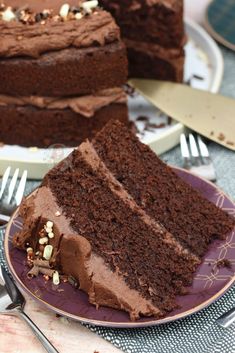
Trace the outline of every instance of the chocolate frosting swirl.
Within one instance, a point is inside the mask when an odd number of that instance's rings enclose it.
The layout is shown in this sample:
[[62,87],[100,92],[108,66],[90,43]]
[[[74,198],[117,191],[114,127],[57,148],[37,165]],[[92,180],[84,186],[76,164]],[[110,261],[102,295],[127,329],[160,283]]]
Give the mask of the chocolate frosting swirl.
[[37,23],[30,25],[25,25],[16,21],[4,22],[6,21],[0,21],[0,57],[7,57],[5,58],[24,56],[35,57],[35,58],[39,57],[42,53],[50,51],[61,50],[70,47],[83,48],[93,46],[100,46],[120,40],[120,33],[119,29],[108,12],[99,10],[90,15],[79,20],[76,19],[63,22],[54,21],[53,18],[45,22],[45,24]]

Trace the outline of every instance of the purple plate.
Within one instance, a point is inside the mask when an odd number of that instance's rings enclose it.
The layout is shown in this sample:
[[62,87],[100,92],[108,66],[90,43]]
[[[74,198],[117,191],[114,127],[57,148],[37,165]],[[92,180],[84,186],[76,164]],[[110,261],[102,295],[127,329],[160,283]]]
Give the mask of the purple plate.
[[[5,248],[6,258],[11,272],[21,288],[29,294],[36,300],[50,309],[64,316],[91,324],[112,327],[120,327],[125,328],[150,326],[169,322],[177,320],[197,312],[212,303],[227,291],[231,287],[235,280],[235,230],[229,234],[225,241],[214,241],[211,245],[202,263],[195,274],[193,283],[187,295],[176,297],[180,308],[172,312],[166,317],[162,319],[146,318],[142,318],[135,322],[131,322],[127,313],[118,310],[102,307],[97,310],[95,307],[88,302],[88,296],[80,290],[73,288],[69,283],[62,283],[58,286],[54,286],[51,280],[46,282],[42,276],[37,277],[29,280],[27,276],[28,269],[26,265],[26,259],[25,252],[12,247],[12,236],[23,226],[17,210],[12,217],[7,229],[5,239]],[[221,191],[217,189],[215,185],[196,176],[182,169],[174,168],[177,174],[183,179],[203,194],[203,196],[230,214],[235,216],[235,206],[231,200]],[[218,268],[217,262],[224,259],[228,259],[231,264],[231,268]]]

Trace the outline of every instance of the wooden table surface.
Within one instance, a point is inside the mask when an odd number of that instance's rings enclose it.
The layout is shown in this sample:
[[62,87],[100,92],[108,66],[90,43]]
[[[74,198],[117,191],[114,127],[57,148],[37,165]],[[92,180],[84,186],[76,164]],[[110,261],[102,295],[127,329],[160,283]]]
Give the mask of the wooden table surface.
[[[37,303],[25,295],[26,301],[25,311],[38,326],[42,332],[46,335],[60,353],[122,353],[121,351],[88,329],[84,327],[79,323],[69,319],[58,317],[53,313],[42,307]],[[1,315],[0,320],[0,353],[45,353],[44,349],[29,327],[18,317],[5,315]]]

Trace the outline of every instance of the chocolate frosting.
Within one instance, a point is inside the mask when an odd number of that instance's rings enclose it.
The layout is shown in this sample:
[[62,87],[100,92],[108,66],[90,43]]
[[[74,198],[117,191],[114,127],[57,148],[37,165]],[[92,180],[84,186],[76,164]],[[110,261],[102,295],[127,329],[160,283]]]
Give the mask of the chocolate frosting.
[[81,115],[88,118],[94,116],[95,112],[104,107],[112,103],[119,103],[123,104],[126,103],[126,95],[123,89],[118,87],[114,88],[102,90],[92,95],[83,96],[75,97],[58,97],[42,97],[38,96],[20,97],[9,96],[0,94],[0,106],[5,106],[9,105],[22,106],[30,105],[42,109],[58,109],[62,110],[68,108]]
[[25,56],[38,58],[43,53],[50,51],[60,50],[70,47],[83,48],[93,46],[100,46],[120,40],[120,32],[111,15],[105,11],[98,10],[86,17],[86,16],[79,20],[70,20],[63,22],[58,22],[50,19],[44,23],[46,24],[37,23],[30,25],[26,25],[16,21],[5,22],[0,20],[0,57],[14,57]]
[[[25,248],[25,243],[29,241],[31,245],[36,244],[36,239],[35,228],[38,228],[38,222],[42,226],[49,220],[54,223],[53,229],[55,236],[50,242],[54,249],[53,258],[57,258],[65,274],[71,275],[80,282],[80,288],[88,293],[90,303],[98,306],[103,305],[128,311],[132,320],[137,319],[141,313],[146,316],[157,315],[161,316],[161,311],[152,304],[151,301],[146,300],[135,290],[129,288],[122,277],[117,273],[112,272],[106,265],[101,257],[93,253],[89,241],[77,234],[70,226],[70,220],[64,216],[55,199],[51,191],[48,187],[44,186],[39,188],[35,195],[32,195],[22,203],[20,212],[24,219],[24,224],[22,232],[16,235],[13,241],[15,246]],[[61,216],[55,215],[58,210]]]

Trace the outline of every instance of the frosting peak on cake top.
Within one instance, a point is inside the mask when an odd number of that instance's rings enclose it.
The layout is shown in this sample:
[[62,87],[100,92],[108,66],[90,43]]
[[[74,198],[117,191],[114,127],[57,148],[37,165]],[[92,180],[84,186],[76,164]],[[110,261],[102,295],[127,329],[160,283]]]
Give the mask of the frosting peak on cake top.
[[[36,13],[32,12],[28,6],[22,11],[19,7],[20,14],[15,10],[13,6],[16,1],[10,1],[5,5],[1,5],[0,14],[0,42],[1,40],[0,53],[0,57],[13,57],[22,56],[37,57],[41,54],[49,51],[60,50],[70,47],[83,48],[94,46],[102,46],[120,40],[120,32],[112,17],[108,12],[100,10],[95,6],[98,2],[95,0],[84,2],[80,2],[81,7],[73,7],[65,4],[59,9],[59,14],[54,15],[54,10],[44,8],[43,12]],[[17,20],[4,20],[4,16],[11,18],[11,11]],[[12,4],[12,7],[7,6]],[[60,1],[54,3],[60,3]]]

